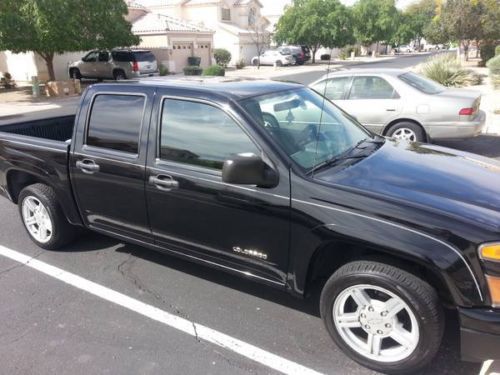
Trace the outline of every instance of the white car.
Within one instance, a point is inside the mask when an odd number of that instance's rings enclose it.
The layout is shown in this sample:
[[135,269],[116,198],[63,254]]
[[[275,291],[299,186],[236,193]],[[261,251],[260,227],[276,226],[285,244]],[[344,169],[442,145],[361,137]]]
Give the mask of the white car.
[[485,113],[479,109],[481,98],[480,92],[466,89],[450,89],[420,75],[400,69],[355,69],[330,73],[309,86],[332,101],[345,111],[353,116],[368,129],[376,133],[394,138],[421,142],[442,139],[475,137],[480,134],[485,125]]
[[415,51],[415,50],[412,46],[408,45],[402,45],[396,48],[396,49],[398,53],[411,53]]
[[[260,55],[260,65],[274,65],[278,66],[291,65],[295,63],[294,57],[290,54],[285,54],[279,51],[275,50],[268,50]],[[259,56],[254,56],[251,61],[252,65],[256,66],[259,65]]]

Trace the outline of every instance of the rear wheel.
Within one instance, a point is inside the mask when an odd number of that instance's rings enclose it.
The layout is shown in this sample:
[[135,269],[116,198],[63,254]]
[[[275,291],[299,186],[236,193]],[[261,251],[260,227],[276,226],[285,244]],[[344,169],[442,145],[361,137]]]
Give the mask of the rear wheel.
[[281,60],[277,60],[279,61],[275,61],[277,62],[275,63],[277,67],[281,67],[283,64]]
[[75,68],[74,68],[70,70],[70,78],[78,80],[81,80],[82,77],[80,72],[79,69]]
[[334,273],[323,289],[320,302],[321,315],[328,331],[335,342],[347,355],[364,366],[385,373],[397,373],[414,371],[427,365],[435,355],[440,345],[444,326],[442,309],[435,291],[429,284],[409,273],[398,268],[377,262],[359,261],[347,264]]
[[258,60],[257,59],[253,59],[252,62],[252,64],[253,66],[257,66],[258,64]]
[[70,243],[75,237],[78,231],[76,227],[71,225],[67,220],[59,205],[56,195],[53,189],[46,185],[42,184],[34,184],[23,189],[20,194],[18,199],[19,211],[25,227],[31,239],[40,247],[46,249],[58,249]]
[[412,142],[425,142],[426,138],[426,134],[424,130],[418,125],[412,122],[408,122],[400,122],[392,126],[387,133],[388,136],[399,140],[404,140]]
[[114,79],[118,81],[119,80],[125,80],[127,78],[124,71],[120,70],[115,70],[113,73],[113,75]]

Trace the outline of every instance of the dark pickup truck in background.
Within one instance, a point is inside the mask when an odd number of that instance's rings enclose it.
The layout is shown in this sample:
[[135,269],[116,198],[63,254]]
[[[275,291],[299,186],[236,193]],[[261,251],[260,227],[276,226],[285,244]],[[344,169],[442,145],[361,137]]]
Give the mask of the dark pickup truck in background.
[[420,369],[431,360],[440,346],[444,325],[444,308],[459,315],[463,357],[470,360],[500,359],[500,165],[493,160],[437,146],[390,140],[372,134],[323,97],[298,84],[280,82],[205,78],[189,80],[154,80],[93,85],[84,92],[77,115],[3,126],[0,133],[0,194],[17,204],[28,234],[41,248],[54,249],[67,245],[83,227],[126,241],[179,256],[281,288],[297,296],[305,296],[317,285],[321,286],[320,312],[329,333],[343,351],[361,364],[376,370],[393,373]]

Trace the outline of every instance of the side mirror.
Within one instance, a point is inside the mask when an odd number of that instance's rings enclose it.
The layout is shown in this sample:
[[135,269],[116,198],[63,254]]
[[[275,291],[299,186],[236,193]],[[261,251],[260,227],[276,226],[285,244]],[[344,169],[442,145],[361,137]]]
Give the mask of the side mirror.
[[223,182],[234,184],[249,185],[254,185],[265,188],[269,188],[277,186],[279,179],[277,172],[265,163],[260,156],[250,153],[243,154],[239,154],[235,157],[224,162],[222,170],[222,178]]

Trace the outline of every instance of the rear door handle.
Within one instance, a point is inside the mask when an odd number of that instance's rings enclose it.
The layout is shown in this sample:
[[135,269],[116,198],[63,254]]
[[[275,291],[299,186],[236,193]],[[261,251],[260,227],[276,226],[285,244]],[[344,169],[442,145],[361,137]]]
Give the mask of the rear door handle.
[[389,108],[385,110],[388,111],[395,112],[396,110],[397,109]]
[[177,189],[179,186],[179,182],[175,180],[170,176],[166,175],[159,175],[155,176],[150,176],[149,181],[149,183],[155,186],[160,190],[169,191],[173,189]]
[[80,161],[80,160],[76,162],[76,167],[82,171],[84,173],[88,174],[92,174],[99,171],[100,170],[100,166],[96,164],[93,160],[87,159],[85,159]]

